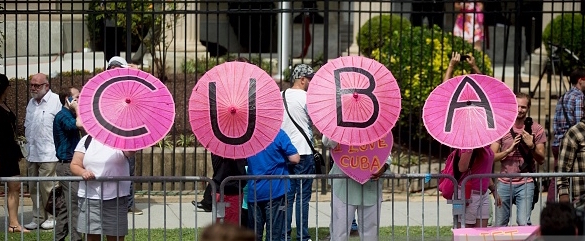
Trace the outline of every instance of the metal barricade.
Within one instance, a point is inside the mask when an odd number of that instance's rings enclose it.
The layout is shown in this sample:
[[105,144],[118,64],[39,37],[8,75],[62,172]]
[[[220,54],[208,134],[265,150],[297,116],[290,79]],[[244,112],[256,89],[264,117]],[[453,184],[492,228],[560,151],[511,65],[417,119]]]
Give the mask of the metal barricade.
[[[494,207],[493,213],[493,221],[492,226],[506,226],[515,221],[517,225],[539,225],[540,211],[544,208],[547,197],[542,193],[547,190],[547,195],[553,195],[555,201],[558,201],[557,188],[553,188],[554,193],[548,193],[548,186],[543,185],[543,180],[548,178],[551,185],[556,185],[559,178],[569,178],[569,188],[574,185],[572,178],[585,177],[585,173],[525,173],[507,174],[503,173],[495,174],[473,174],[466,177],[460,181],[461,194],[469,193],[471,187],[467,184],[473,180],[486,178],[495,179],[505,178],[516,179],[506,183],[498,182],[496,184],[497,191],[499,195],[506,190],[505,200],[502,200],[502,204],[505,209],[497,211],[498,207]],[[535,192],[530,186],[525,186],[524,182],[531,183],[538,191],[538,202],[534,203],[533,200],[524,200],[528,203],[520,204],[520,208],[518,205],[522,200],[515,200],[514,196],[524,197],[528,198],[533,196]],[[461,195],[457,203],[468,204],[470,200],[465,195]],[[527,212],[528,217],[518,219],[518,212]],[[453,215],[460,215],[462,220],[465,220],[466,212],[464,211]],[[487,190],[487,186],[484,186],[480,181],[479,188],[481,194],[482,190]],[[513,215],[517,216],[516,220],[510,220]],[[512,208],[514,204],[517,206],[516,211]],[[487,191],[481,195],[489,195]],[[535,177],[538,181],[534,182]],[[514,182],[518,182],[516,185]]]
[[[215,184],[210,178],[197,176],[169,177],[156,176],[148,177],[99,177],[92,181],[98,182],[102,188],[106,182],[115,182],[119,193],[120,182],[127,181],[145,184],[148,188],[143,195],[134,195],[138,202],[137,207],[144,209],[143,214],[131,213],[128,217],[128,233],[125,240],[164,240],[168,238],[183,240],[198,240],[200,229],[215,222],[216,212],[201,213],[190,203],[194,198],[197,202],[200,191],[194,183],[200,182],[207,183],[211,189],[211,193],[217,193],[217,188]],[[60,181],[70,184],[74,182],[84,182],[81,177],[0,177],[0,181],[6,193],[2,204],[4,208],[0,210],[0,225],[0,239],[9,240],[55,240],[57,230],[43,230],[39,229],[33,230],[29,233],[9,233],[9,224],[7,208],[8,202],[8,182],[18,182],[20,186],[20,192],[18,196],[20,200],[18,218],[21,225],[25,225],[33,219],[33,214],[29,199],[25,198],[24,185],[39,185],[39,182],[55,182],[53,188],[57,187],[56,183]],[[153,195],[152,188],[154,183],[161,183],[163,187],[168,182],[178,183],[184,188],[176,188],[171,191],[164,191],[162,196]],[[53,193],[49,198],[54,204],[58,202],[59,197]],[[188,182],[195,187],[194,191],[184,187]],[[122,198],[116,199],[116,205],[126,203]],[[215,210],[216,197],[212,195],[213,210]],[[128,213],[127,206],[122,210],[113,210]],[[67,236],[71,237],[72,230],[68,229]],[[57,211],[57,206],[52,206],[53,212]],[[65,202],[66,207],[71,207],[71,203]],[[100,209],[105,207],[101,200]],[[70,191],[62,195],[72,195]],[[70,216],[67,222],[72,222]],[[71,209],[67,208],[68,212],[71,213]]]
[[[454,222],[453,215],[442,215],[442,211],[449,210],[449,204],[444,202],[437,192],[427,195],[426,185],[421,185],[423,189],[420,194],[412,193],[407,190],[405,194],[396,193],[394,189],[390,190],[384,189],[381,197],[382,201],[379,207],[378,217],[380,221],[378,233],[379,240],[393,240],[405,238],[421,239],[429,238],[429,229],[435,233],[431,238],[448,238],[441,235],[442,227],[449,226],[449,231]],[[301,180],[305,179],[320,180],[328,180],[327,185],[331,185],[332,192],[325,195],[319,193],[320,187],[310,189],[312,197],[309,207],[308,224],[312,240],[324,240],[325,236],[330,230],[333,219],[332,210],[332,200],[336,189],[332,181],[337,179],[349,179],[344,175],[288,175],[283,176],[271,175],[267,176],[232,176],[227,178],[220,184],[217,208],[217,222],[235,222],[226,220],[226,215],[234,210],[226,211],[233,205],[242,205],[245,194],[241,192],[236,195],[236,201],[226,201],[225,188],[228,182],[237,181],[240,188],[247,184],[243,181],[256,180],[269,180],[269,182],[279,180]],[[446,178],[452,181],[455,190],[457,190],[457,182],[452,176],[440,174],[391,174],[382,176],[378,182],[381,184],[385,182],[394,182],[400,180],[410,183],[419,182],[427,183],[440,178]],[[359,222],[360,214],[358,210],[358,215],[354,216],[358,219],[358,232],[363,232],[364,226]],[[286,210],[285,215],[286,219],[295,215]],[[436,218],[436,223],[425,221],[429,217]],[[436,208],[428,208],[427,205],[432,202],[436,203]],[[290,235],[294,238],[295,232],[289,233],[285,231],[284,236]],[[313,185],[320,185],[324,182],[314,181]],[[289,191],[284,194],[289,201]],[[238,219],[234,221],[241,223],[242,219]],[[303,220],[302,211],[299,216]],[[352,222],[351,217],[346,222]],[[296,226],[293,220],[291,226]],[[238,216],[242,218],[242,212]],[[267,236],[270,231],[266,231]],[[248,207],[253,204],[249,203]]]

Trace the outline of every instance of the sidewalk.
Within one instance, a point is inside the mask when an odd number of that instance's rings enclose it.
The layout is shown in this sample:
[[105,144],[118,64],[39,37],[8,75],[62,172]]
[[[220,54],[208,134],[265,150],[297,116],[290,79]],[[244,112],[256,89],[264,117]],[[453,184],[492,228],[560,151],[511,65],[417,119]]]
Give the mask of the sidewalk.
[[[150,203],[146,200],[139,198],[136,206],[144,211],[144,215],[128,215],[129,223],[129,227],[137,229],[148,228],[158,228],[175,229],[181,227],[186,228],[203,227],[213,222],[211,213],[198,210],[190,203],[193,196],[186,196],[182,198],[182,202],[178,202],[178,197],[168,197],[166,203],[163,197],[152,197]],[[423,226],[428,227],[447,226],[451,226],[453,221],[452,210],[452,206],[445,201],[442,197],[437,200],[436,196],[425,196],[425,202],[421,201],[419,196],[408,201],[404,200],[386,201],[382,202],[381,213],[381,227],[400,226]],[[331,217],[330,202],[322,200],[315,202],[315,196],[310,204],[309,221],[309,227],[328,227]],[[32,218],[32,207],[28,205],[24,205],[24,210],[20,209],[19,211],[24,211],[24,223],[28,223]],[[532,219],[533,225],[539,225],[540,202],[535,206],[535,210],[532,214]],[[4,200],[2,200],[0,212],[0,227],[6,224],[6,213]],[[515,210],[510,220],[515,224]],[[292,225],[295,226],[294,220]],[[546,198],[546,194],[542,195]]]

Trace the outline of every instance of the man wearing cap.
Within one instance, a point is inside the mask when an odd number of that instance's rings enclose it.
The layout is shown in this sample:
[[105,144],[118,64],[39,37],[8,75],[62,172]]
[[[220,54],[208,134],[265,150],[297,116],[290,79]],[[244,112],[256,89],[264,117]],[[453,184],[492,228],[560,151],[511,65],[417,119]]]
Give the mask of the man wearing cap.
[[[108,62],[107,70],[121,68],[137,68],[137,66],[128,64],[126,60],[123,58],[119,56],[113,56]],[[132,213],[138,215],[142,215],[143,211],[135,207],[134,202],[134,196],[133,183],[131,183],[130,188],[130,195],[128,198],[128,213]],[[135,176],[135,155],[132,155],[132,156],[128,158],[129,162],[130,174],[130,176]]]
[[[24,126],[27,143],[26,148],[29,154],[27,158],[27,172],[29,177],[56,177],[56,165],[58,160],[56,153],[53,137],[53,122],[55,117],[60,110],[62,106],[59,100],[59,96],[51,91],[48,80],[47,75],[39,73],[30,78],[30,89],[32,97],[27,106]],[[53,229],[55,222],[44,209],[48,200],[50,191],[54,188],[54,182],[50,181],[39,182],[31,181],[29,184],[29,189],[33,205],[33,221],[23,226],[28,229],[37,229],[39,226],[44,229]]]
[[[309,140],[313,141],[313,125],[308,113],[306,103],[307,94],[306,93],[309,83],[314,75],[313,69],[309,66],[305,64],[299,64],[294,69],[291,77],[292,87],[287,89],[282,93],[283,99],[286,103],[283,121],[282,128],[290,138],[292,143],[297,150],[301,157],[299,164],[289,167],[289,174],[315,174],[315,168],[313,154],[309,144],[295,123],[300,127]],[[291,229],[293,205],[296,199],[295,215],[297,231],[297,240],[302,241],[312,240],[308,232],[309,203],[312,193],[312,179],[295,179],[290,181],[290,188],[287,197],[287,240],[291,240]]]
[[[81,121],[78,114],[77,101],[79,97],[79,90],[74,87],[68,87],[62,89],[59,93],[59,100],[62,105],[62,109],[55,117],[53,125],[53,135],[58,161],[56,171],[57,175],[62,177],[73,176],[70,169],[71,162],[75,148],[81,138],[79,131],[82,127]],[[79,182],[59,181],[59,184],[62,188],[62,194],[67,203],[54,202],[57,204],[62,204],[55,207],[55,217],[57,222],[55,228],[55,240],[61,241],[65,239],[70,231],[71,233],[70,241],[82,241],[81,236],[77,230],[78,206],[77,198],[79,186]]]

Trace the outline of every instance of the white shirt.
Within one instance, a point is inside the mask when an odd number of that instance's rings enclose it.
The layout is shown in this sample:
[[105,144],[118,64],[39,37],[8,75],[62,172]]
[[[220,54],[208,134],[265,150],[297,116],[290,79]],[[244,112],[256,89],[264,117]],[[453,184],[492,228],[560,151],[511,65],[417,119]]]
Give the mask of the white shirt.
[[27,148],[29,155],[27,159],[30,162],[54,162],[58,161],[53,137],[53,123],[55,116],[62,108],[58,95],[49,90],[48,91],[39,103],[32,97],[27,106],[24,126],[25,128],[25,136],[27,140],[26,148]]
[[[86,151],[85,144],[86,136],[82,137],[77,146],[74,152],[80,152],[85,154],[83,161],[83,165],[85,169],[94,173],[95,177],[107,177],[130,176],[129,162],[121,150],[117,150],[105,145],[93,138]],[[95,199],[110,200],[119,197],[129,196],[131,181],[125,181],[115,182],[83,181],[79,183],[78,197],[84,198]]]
[[[312,123],[308,114],[306,103],[306,91],[298,89],[287,89],[285,95],[288,107],[290,114],[298,125],[302,128],[309,139],[313,142]],[[288,116],[286,108],[284,112],[283,122],[281,127],[287,134],[300,155],[312,155],[312,150],[304,137]]]

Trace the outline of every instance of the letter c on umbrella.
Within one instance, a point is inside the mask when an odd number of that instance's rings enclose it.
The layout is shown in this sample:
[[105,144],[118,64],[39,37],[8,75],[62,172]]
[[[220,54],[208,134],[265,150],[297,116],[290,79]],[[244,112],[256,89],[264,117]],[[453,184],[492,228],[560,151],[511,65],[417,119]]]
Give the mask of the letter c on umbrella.
[[103,126],[105,129],[109,130],[113,133],[125,137],[135,137],[143,135],[149,132],[145,127],[139,127],[134,129],[128,130],[123,130],[113,125],[105,119],[101,112],[99,105],[100,100],[103,93],[106,88],[111,85],[117,82],[126,81],[130,80],[138,82],[150,89],[150,90],[155,91],[156,87],[149,82],[141,78],[134,76],[118,76],[120,77],[115,77],[108,80],[98,87],[93,98],[92,107],[94,116],[99,124]]

